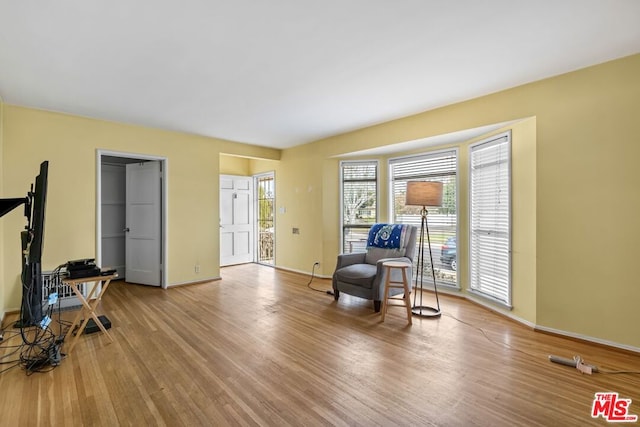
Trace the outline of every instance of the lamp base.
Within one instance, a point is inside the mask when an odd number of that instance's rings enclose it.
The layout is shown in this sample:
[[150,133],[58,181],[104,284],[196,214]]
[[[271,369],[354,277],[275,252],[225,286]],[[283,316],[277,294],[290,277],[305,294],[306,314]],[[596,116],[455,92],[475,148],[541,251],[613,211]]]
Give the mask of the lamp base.
[[415,306],[413,307],[412,308],[412,314],[417,316],[424,317],[432,317],[430,318],[440,317],[442,313],[440,309],[432,308],[434,307],[422,306]]

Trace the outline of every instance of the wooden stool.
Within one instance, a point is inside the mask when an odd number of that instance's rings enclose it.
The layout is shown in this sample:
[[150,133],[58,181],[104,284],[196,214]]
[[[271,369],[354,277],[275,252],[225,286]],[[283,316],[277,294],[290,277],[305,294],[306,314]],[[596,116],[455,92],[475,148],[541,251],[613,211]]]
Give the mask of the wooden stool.
[[[391,261],[383,262],[383,267],[386,271],[386,278],[383,291],[384,293],[382,312],[382,321],[384,322],[387,309],[389,305],[389,300],[401,300],[401,298],[395,298],[389,295],[389,289],[404,289],[404,305],[406,306],[408,323],[412,325],[412,313],[410,299],[410,285],[408,281],[406,271],[411,265],[405,262]],[[402,275],[402,282],[395,281],[391,281],[391,275],[392,269],[401,269]],[[390,304],[396,306],[400,306],[395,304]]]
[[[63,279],[63,284],[70,286],[76,295],[82,306],[80,310],[77,314],[67,334],[73,334],[75,330],[75,336],[72,338],[66,353],[70,354],[77,342],[79,338],[84,332],[89,319],[93,319],[96,325],[109,339],[112,343],[114,340],[95,313],[96,309],[107,289],[112,279],[116,278],[118,274],[111,274],[113,275],[89,277],[70,279]],[[79,284],[84,283],[88,285],[92,282],[94,283],[86,299],[78,287]],[[100,291],[93,301],[92,299],[97,292],[99,285],[102,285]],[[80,324],[81,318],[83,318],[82,323]],[[77,330],[75,328],[80,325]]]

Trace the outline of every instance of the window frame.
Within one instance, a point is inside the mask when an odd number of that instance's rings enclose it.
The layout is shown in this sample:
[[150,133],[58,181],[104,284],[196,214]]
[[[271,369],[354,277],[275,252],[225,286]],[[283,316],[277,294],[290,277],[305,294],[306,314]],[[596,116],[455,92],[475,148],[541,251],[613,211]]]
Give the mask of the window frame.
[[[380,217],[380,162],[376,159],[364,159],[360,160],[343,160],[339,162],[339,183],[340,193],[339,197],[340,207],[339,211],[340,219],[340,226],[339,253],[344,253],[345,244],[344,240],[345,236],[344,209],[344,166],[347,165],[368,164],[375,165],[376,171],[375,186],[376,198],[375,202],[376,218],[374,223],[379,221]],[[360,227],[352,227],[355,228],[369,229],[372,224]]]
[[[509,310],[513,309],[512,301],[513,293],[513,283],[512,279],[513,273],[512,262],[513,216],[512,163],[512,143],[511,130],[488,137],[475,143],[469,145],[468,150],[468,220],[469,226],[468,249],[469,271],[469,292],[474,295],[488,300],[496,304],[503,306]],[[474,233],[473,226],[473,186],[472,182],[473,176],[473,163],[472,158],[474,150],[481,146],[491,144],[495,145],[499,144],[501,140],[506,138],[507,148],[507,162],[506,160],[507,172],[508,207],[507,242],[507,265],[508,271],[506,276],[507,286],[506,292],[507,296],[505,301],[495,296],[472,287],[474,282],[473,256],[474,247],[473,242]]]
[[[387,180],[388,188],[387,192],[388,206],[388,215],[390,222],[395,221],[394,212],[394,202],[395,198],[394,189],[394,177],[392,171],[392,164],[405,160],[411,161],[411,159],[417,160],[446,153],[452,153],[455,157],[455,183],[456,195],[455,199],[456,207],[456,223],[455,227],[457,253],[459,256],[460,240],[460,148],[459,146],[436,149],[420,153],[387,158]],[[455,283],[438,281],[436,286],[442,286],[452,290],[461,290],[460,284],[461,278],[459,266],[456,271],[456,279]],[[418,233],[420,232],[420,223],[417,223]],[[430,282],[426,281],[425,285],[428,287]],[[419,236],[415,241],[418,246]],[[416,258],[417,256],[417,248],[416,249]]]

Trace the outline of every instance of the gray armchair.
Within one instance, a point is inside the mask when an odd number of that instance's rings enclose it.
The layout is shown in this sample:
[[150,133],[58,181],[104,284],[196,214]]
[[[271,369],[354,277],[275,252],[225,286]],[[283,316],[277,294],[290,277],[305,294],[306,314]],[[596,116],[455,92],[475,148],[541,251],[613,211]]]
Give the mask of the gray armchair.
[[[402,225],[406,230],[401,241],[397,248],[375,247],[369,244],[377,237],[371,233],[379,232],[380,228],[376,231],[376,226],[387,226],[398,227],[398,224],[377,224],[370,229],[367,252],[343,254],[338,255],[336,269],[333,275],[333,284],[334,300],[338,300],[341,292],[366,299],[373,300],[375,312],[379,312],[383,294],[383,288],[386,278],[382,265],[386,260],[403,261],[411,264],[413,260],[416,246],[417,227],[408,225]],[[393,270],[391,280],[396,281],[402,281],[401,271]],[[412,268],[408,268],[408,279],[411,284]],[[401,293],[401,290],[391,290],[391,295]],[[394,276],[397,272],[398,277]]]

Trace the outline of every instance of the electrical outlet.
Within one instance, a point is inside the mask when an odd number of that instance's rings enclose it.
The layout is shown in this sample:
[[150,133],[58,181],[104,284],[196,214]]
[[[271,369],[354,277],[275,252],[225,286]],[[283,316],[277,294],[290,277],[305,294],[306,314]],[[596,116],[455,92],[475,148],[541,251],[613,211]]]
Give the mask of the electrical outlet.
[[200,273],[200,265],[198,264],[196,264],[194,268],[194,270],[196,274]]
[[320,262],[318,261],[317,260],[314,264],[314,268],[315,266],[320,267]]
[[296,227],[292,228],[292,234],[300,234],[300,229]]

